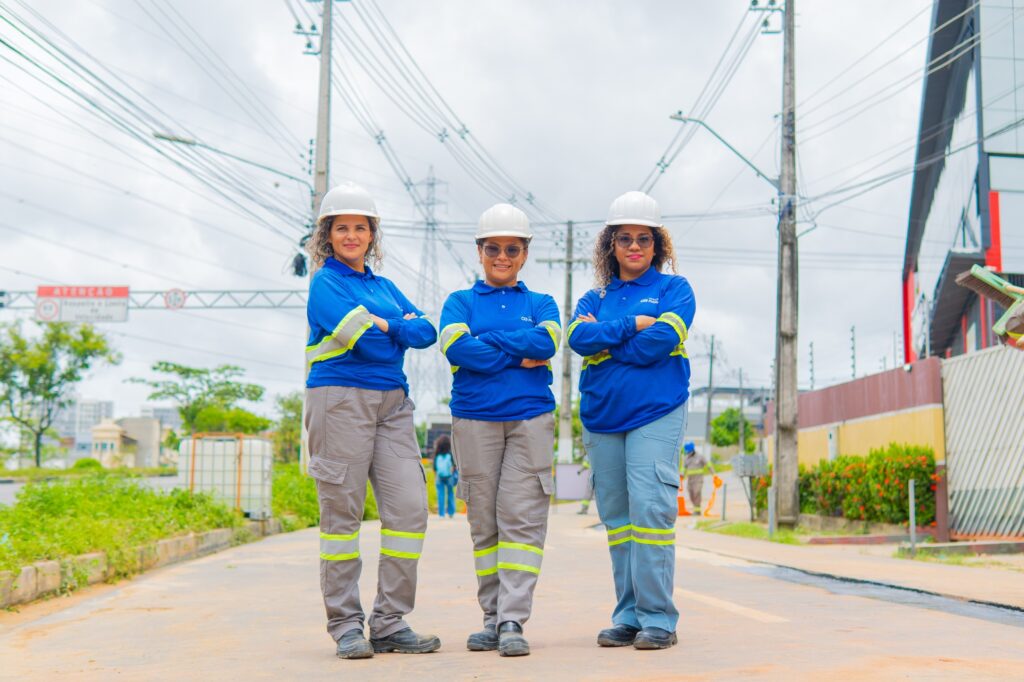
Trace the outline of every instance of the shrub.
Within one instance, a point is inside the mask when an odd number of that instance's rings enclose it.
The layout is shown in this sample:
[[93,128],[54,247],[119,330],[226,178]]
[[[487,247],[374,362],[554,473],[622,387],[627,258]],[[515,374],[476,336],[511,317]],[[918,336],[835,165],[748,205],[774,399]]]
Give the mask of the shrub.
[[78,460],[73,464],[72,469],[75,470],[100,470],[103,468],[101,462],[93,458],[86,457]]

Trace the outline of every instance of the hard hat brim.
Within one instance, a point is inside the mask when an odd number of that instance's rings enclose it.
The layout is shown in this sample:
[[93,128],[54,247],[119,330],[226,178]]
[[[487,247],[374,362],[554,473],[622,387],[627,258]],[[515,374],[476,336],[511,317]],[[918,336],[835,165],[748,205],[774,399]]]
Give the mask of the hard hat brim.
[[509,230],[495,230],[477,234],[474,238],[481,239],[491,237],[514,237],[529,240],[533,239],[533,235],[528,233]]
[[640,219],[621,218],[623,219],[615,219],[607,221],[604,225],[609,226],[636,225],[641,226],[662,228],[664,225],[656,222]]
[[320,219],[342,215],[359,215],[374,218],[379,220],[381,218],[377,213],[358,209],[341,209],[337,210],[334,210],[322,213],[319,217]]

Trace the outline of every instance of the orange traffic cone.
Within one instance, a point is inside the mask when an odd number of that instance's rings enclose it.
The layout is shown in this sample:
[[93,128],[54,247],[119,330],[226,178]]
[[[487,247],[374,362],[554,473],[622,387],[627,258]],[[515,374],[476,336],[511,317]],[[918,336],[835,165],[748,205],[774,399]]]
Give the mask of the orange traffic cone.
[[685,476],[680,475],[680,483],[677,494],[678,516],[690,516],[692,515],[687,508],[684,495],[684,488]]

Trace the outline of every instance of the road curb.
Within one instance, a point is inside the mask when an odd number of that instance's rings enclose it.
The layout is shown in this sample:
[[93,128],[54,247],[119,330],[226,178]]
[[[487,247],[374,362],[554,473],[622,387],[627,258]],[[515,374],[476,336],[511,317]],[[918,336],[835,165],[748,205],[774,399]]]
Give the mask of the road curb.
[[999,608],[1024,614],[1024,607],[985,600],[971,598],[956,594],[940,592],[878,580],[858,578],[803,568],[797,566],[723,552],[706,548],[687,546],[688,549],[758,564],[791,570],[805,575],[834,580],[847,583],[876,586],[899,590],[918,594],[944,598],[972,604]]
[[[23,604],[67,590],[108,580],[114,576],[104,552],[96,552],[68,558],[60,561],[44,560],[23,567],[17,575],[10,571],[0,571],[0,608]],[[218,552],[233,546],[282,532],[281,522],[275,518],[261,521],[249,521],[237,528],[223,528],[164,539],[137,549],[137,569],[139,573],[156,568],[197,558]]]

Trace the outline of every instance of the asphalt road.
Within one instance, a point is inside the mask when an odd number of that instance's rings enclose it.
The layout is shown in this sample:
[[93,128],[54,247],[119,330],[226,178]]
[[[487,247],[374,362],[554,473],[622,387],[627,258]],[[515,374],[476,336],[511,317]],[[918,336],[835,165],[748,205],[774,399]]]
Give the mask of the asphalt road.
[[[136,580],[0,615],[0,679],[30,680],[339,679],[503,680],[708,679],[1021,679],[1024,674],[1024,614],[873,587],[830,581],[686,548],[687,531],[681,532],[677,566],[677,602],[681,612],[680,645],[664,652],[597,648],[596,632],[607,625],[613,598],[605,538],[593,515],[584,518],[562,509],[553,516],[533,617],[525,628],[534,653],[522,659],[503,659],[491,652],[467,652],[464,637],[480,626],[468,530],[463,516],[451,521],[432,518],[421,563],[418,605],[409,620],[416,629],[438,633],[444,645],[436,654],[416,656],[390,654],[363,661],[338,660],[326,631],[319,591],[316,529],[275,537],[144,575]],[[366,523],[362,535],[364,608],[369,608],[375,589],[378,524]]]

